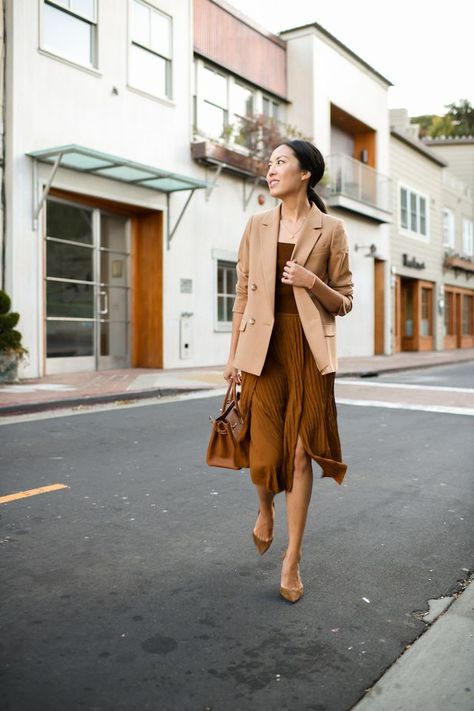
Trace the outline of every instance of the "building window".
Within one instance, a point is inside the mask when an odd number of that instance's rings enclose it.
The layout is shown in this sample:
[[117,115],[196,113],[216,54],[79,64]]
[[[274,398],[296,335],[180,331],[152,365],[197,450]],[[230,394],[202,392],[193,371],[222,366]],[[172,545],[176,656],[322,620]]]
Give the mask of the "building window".
[[422,287],[421,292],[421,336],[432,336],[432,288],[428,288]]
[[235,142],[242,145],[248,145],[248,138],[245,134],[245,128],[247,119],[254,114],[254,94],[251,89],[235,81],[232,87],[232,102],[234,130],[233,133]]
[[129,81],[131,86],[154,96],[171,99],[172,95],[171,69],[172,59],[172,18],[139,0],[132,0],[132,6]]
[[455,227],[454,212],[447,208],[443,208],[443,246],[453,249],[455,245]]
[[208,67],[203,67],[200,78],[199,92],[203,100],[199,109],[199,130],[209,137],[219,138],[223,137],[228,121],[228,97],[227,76]]
[[82,65],[89,67],[96,67],[97,4],[95,0],[44,0],[43,5],[42,32],[42,48]]
[[474,256],[474,238],[473,221],[469,219],[463,218],[462,225],[462,236],[463,252],[468,256]]
[[427,216],[427,198],[424,196],[405,187],[400,187],[400,222],[401,228],[420,236],[427,237],[428,233]]
[[263,96],[262,103],[262,112],[266,117],[272,118],[276,121],[278,121],[280,117],[280,105],[278,101],[273,100],[266,96]]
[[464,294],[462,297],[462,336],[473,336],[473,296]]
[[232,308],[234,303],[236,291],[236,266],[235,262],[217,260],[217,320],[218,324],[231,324],[232,320]]

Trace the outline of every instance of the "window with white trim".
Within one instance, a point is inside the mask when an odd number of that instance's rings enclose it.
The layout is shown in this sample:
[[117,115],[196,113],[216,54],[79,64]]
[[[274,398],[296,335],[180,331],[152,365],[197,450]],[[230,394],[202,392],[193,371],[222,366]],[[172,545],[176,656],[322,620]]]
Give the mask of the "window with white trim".
[[236,262],[226,261],[218,259],[217,262],[217,323],[220,325],[231,325],[233,315],[232,310],[235,298],[236,290]]
[[95,68],[97,64],[97,0],[43,0],[42,35],[41,45],[43,49],[87,67]]
[[172,66],[172,18],[168,15],[140,0],[132,0],[131,33],[131,40],[129,64],[129,85],[155,97],[172,99],[172,92],[171,70]]
[[280,103],[266,96],[262,96],[262,112],[266,117],[272,118],[276,121],[278,121],[280,116]]
[[455,245],[455,218],[453,210],[447,208],[443,208],[443,246],[453,249]]
[[231,87],[231,101],[233,112],[233,133],[235,142],[239,144],[246,145],[248,142],[243,131],[240,129],[245,129],[246,120],[254,114],[254,93],[250,88],[239,82],[235,81]]
[[199,130],[209,137],[218,138],[223,137],[228,121],[228,79],[226,75],[217,71],[210,67],[204,66],[199,77],[199,91],[202,101],[198,111],[198,126]]
[[474,256],[474,238],[473,221],[467,218],[463,218],[462,223],[462,248],[464,253],[468,256]]
[[427,197],[400,185],[400,227],[419,236],[428,237],[427,212]]

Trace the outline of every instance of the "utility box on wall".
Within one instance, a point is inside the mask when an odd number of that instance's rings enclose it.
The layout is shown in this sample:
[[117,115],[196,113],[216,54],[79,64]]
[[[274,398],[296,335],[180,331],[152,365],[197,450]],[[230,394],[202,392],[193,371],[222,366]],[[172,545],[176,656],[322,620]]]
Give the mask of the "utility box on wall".
[[193,312],[182,312],[180,319],[180,359],[189,359],[192,355],[192,320]]

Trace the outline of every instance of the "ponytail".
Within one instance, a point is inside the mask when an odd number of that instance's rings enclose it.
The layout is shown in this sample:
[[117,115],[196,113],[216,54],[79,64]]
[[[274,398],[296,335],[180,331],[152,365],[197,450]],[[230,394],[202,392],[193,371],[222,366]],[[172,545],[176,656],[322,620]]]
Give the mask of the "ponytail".
[[309,202],[315,204],[320,211],[327,214],[327,209],[325,204],[322,199],[310,185],[308,181],[307,195]]

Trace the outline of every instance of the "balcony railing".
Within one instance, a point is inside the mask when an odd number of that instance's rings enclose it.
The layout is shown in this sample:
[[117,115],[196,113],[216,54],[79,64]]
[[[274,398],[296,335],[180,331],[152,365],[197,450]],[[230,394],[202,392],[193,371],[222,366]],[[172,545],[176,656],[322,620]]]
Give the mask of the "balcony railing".
[[339,206],[371,217],[381,222],[389,222],[392,209],[392,194],[391,179],[359,161],[345,154],[332,154],[326,157],[326,174],[324,184],[324,192],[329,205]]

